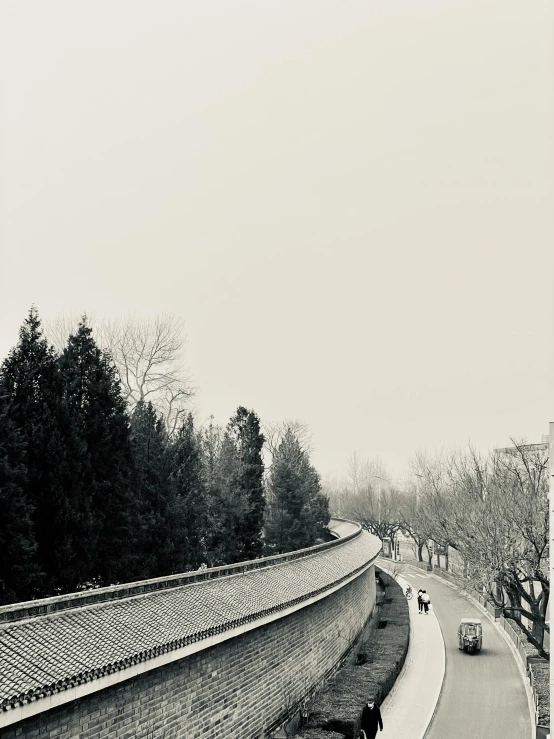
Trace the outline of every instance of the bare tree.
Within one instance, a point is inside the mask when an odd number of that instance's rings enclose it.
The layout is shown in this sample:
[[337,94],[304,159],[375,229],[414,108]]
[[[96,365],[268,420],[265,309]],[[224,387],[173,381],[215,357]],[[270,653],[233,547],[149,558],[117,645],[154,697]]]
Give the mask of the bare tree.
[[[392,487],[385,465],[378,457],[372,458],[361,458],[355,450],[347,461],[346,474],[340,477],[327,477],[323,482],[322,487],[330,502],[330,509],[336,515],[354,518],[362,523],[367,530],[371,530],[378,535],[377,528],[381,533],[388,531],[386,518],[388,509],[387,496]],[[379,492],[381,492],[381,507],[383,515],[381,521],[379,515]],[[386,532],[384,536],[390,535]]]
[[459,551],[468,567],[468,576],[503,612],[505,616],[514,620],[541,654],[546,657],[550,655],[544,647],[544,633],[549,631],[546,615],[549,597],[548,531],[548,452],[512,440],[513,448],[484,458],[472,449],[432,459],[419,458],[419,468],[425,476],[425,489],[420,503],[433,539],[449,544]]
[[106,348],[112,356],[120,372],[123,394],[131,408],[139,402],[151,402],[165,419],[167,429],[170,434],[174,432],[186,411],[187,404],[195,394],[183,365],[183,357],[185,341],[183,333],[183,320],[170,314],[160,314],[152,319],[141,320],[131,317],[121,322],[108,322],[103,329],[103,340]]
[[[547,657],[543,647],[545,631],[550,633],[546,618],[549,599],[549,562],[548,453],[544,450],[530,449],[523,443],[512,440],[513,446],[510,452],[494,455],[489,465],[490,471],[487,483],[485,506],[504,523],[499,527],[491,548],[483,552],[484,578],[489,580],[489,592],[495,603],[503,609],[505,614],[516,621],[536,648]],[[532,624],[531,629],[523,622],[522,617]]]
[[[171,314],[161,314],[150,319],[140,319],[130,316],[120,320],[95,322],[87,319],[93,330],[96,341],[101,348],[110,354],[119,372],[122,391],[130,410],[139,402],[151,402],[165,421],[168,433],[173,434],[187,410],[190,402],[195,393],[184,366],[184,355],[185,341],[183,320]],[[47,323],[45,332],[56,348],[60,350],[66,345],[69,334],[75,331],[79,320],[73,316],[63,315]]]
[[63,313],[52,318],[43,320],[43,327],[44,333],[48,341],[53,345],[57,352],[61,352],[67,345],[69,336],[76,333],[80,321],[85,318],[87,322],[93,329],[95,341],[102,347],[102,343],[100,339],[101,324],[95,318],[94,314],[89,314]]
[[348,517],[359,522],[363,528],[383,540],[388,538],[392,541],[395,535],[402,527],[401,502],[401,494],[393,488],[383,490],[379,493],[374,486],[369,486],[360,493],[352,493],[345,498],[344,509]]
[[427,547],[428,558],[431,558],[431,550],[429,545],[429,541],[432,537],[432,531],[428,515],[424,507],[420,502],[419,497],[414,493],[404,493],[400,506],[401,510],[400,514],[402,530],[410,536],[414,542],[418,561],[423,562],[423,548]]
[[329,500],[329,508],[331,515],[341,517],[345,515],[344,505],[350,493],[344,480],[330,474],[326,474],[321,483],[323,492]]
[[299,443],[302,450],[310,454],[313,452],[313,444],[312,435],[308,425],[297,420],[286,420],[279,422],[265,422],[263,425],[263,432],[265,440],[265,446],[271,458],[272,459],[288,431],[291,431]]
[[347,462],[347,473],[348,487],[352,490],[357,493],[370,489],[376,479],[381,480],[382,487],[390,487],[389,476],[385,466],[381,460],[377,457],[372,459],[359,457],[355,450]]
[[422,553],[424,546],[427,551],[428,562],[431,566],[433,550],[431,541],[448,550],[448,546],[454,546],[451,536],[450,502],[445,492],[449,484],[449,461],[453,457],[442,452],[432,457],[421,452],[416,454],[411,464],[414,476],[418,478],[415,498],[405,502],[403,510],[404,518],[404,526],[415,542],[417,547],[419,561],[423,560]]

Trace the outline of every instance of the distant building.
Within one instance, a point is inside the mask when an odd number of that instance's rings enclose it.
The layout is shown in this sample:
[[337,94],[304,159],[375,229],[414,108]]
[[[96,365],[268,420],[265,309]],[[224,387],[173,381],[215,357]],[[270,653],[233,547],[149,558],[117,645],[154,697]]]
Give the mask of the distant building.
[[548,451],[550,444],[550,435],[542,435],[541,443],[527,444],[521,444],[523,445],[494,449],[494,454],[507,454],[514,455],[518,453],[518,448],[525,451]]

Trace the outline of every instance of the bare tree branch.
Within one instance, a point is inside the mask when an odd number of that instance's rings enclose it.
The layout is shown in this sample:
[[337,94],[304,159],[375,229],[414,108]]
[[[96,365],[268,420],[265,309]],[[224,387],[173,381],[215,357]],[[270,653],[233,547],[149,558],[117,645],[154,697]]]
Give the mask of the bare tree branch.
[[279,422],[265,422],[263,425],[263,433],[265,440],[265,446],[272,459],[289,429],[294,435],[300,445],[301,449],[309,454],[313,453],[313,445],[312,436],[308,425],[297,420],[286,420]]
[[[175,432],[196,392],[184,367],[184,352],[186,340],[184,334],[184,322],[179,317],[169,314],[160,314],[151,319],[138,319],[132,316],[113,321],[89,322],[93,328],[94,336],[99,346],[111,356],[119,372],[123,396],[131,409],[140,401],[150,401],[164,420],[169,434]],[[74,316],[64,315],[45,323],[45,332],[58,350],[63,349],[70,334],[76,330],[80,318]]]
[[413,512],[408,511],[412,527],[440,542],[455,547],[468,565],[472,579],[504,612],[507,617],[514,618],[542,655],[548,657],[548,652],[544,647],[544,633],[550,630],[545,618],[549,597],[548,526],[548,455],[545,449],[512,440],[513,446],[483,458],[471,446],[466,453],[459,452],[428,458],[421,454],[415,458],[414,468],[424,481],[419,511],[426,521],[426,525]]

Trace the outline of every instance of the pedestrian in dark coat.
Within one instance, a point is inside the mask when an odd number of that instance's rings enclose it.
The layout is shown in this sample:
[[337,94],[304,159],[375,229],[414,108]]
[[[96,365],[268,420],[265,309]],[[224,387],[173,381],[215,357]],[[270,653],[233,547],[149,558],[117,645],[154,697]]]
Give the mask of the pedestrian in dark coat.
[[419,613],[422,613],[423,611],[423,606],[422,595],[423,591],[424,590],[420,589],[418,591],[418,607]]
[[383,730],[383,724],[380,710],[373,699],[370,699],[363,708],[361,724],[361,729],[365,732],[367,739],[375,739],[379,727],[382,732]]

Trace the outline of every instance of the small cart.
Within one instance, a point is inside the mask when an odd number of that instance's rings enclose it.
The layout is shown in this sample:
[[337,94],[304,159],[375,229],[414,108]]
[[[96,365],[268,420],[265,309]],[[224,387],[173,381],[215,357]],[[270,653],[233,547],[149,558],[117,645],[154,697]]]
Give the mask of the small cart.
[[480,619],[472,618],[462,618],[458,628],[458,648],[469,653],[478,652],[481,650],[482,644],[482,624]]

